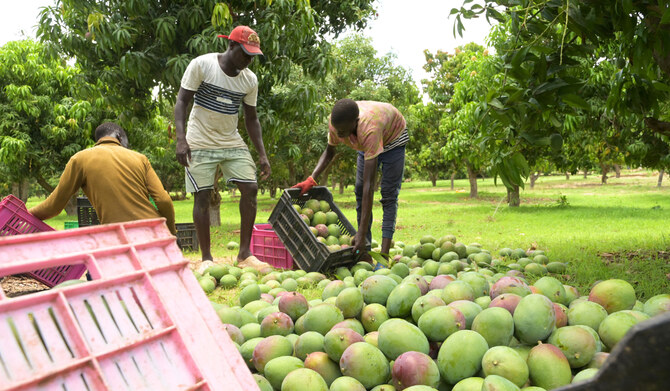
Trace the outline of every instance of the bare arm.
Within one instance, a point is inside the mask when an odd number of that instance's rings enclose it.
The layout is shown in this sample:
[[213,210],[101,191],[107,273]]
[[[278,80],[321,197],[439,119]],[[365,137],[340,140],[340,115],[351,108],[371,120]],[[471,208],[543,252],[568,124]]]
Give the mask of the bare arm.
[[190,91],[180,87],[178,94],[174,110],[175,128],[177,140],[176,151],[176,157],[178,162],[183,166],[188,167],[188,162],[191,157],[191,153],[190,148],[186,140],[186,113],[188,106],[192,101],[196,91]]
[[315,168],[312,173],[312,178],[316,179],[328,166],[334,157],[335,155],[335,147],[330,145],[329,144],[320,157],[318,162]]
[[245,124],[249,136],[259,156],[259,161],[261,172],[261,179],[267,179],[271,173],[271,168],[266,153],[263,142],[261,126],[257,114],[256,107],[243,103]]
[[375,184],[377,168],[377,157],[373,158],[374,159],[365,160],[363,178],[363,194],[361,208],[361,217],[357,232],[354,241],[353,246],[363,254],[365,251],[366,237],[369,227],[372,210],[374,183]]

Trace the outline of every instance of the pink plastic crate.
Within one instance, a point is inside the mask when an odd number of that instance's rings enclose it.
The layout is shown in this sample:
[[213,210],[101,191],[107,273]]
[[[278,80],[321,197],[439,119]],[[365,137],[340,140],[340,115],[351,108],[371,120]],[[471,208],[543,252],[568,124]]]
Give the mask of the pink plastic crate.
[[[29,213],[21,200],[10,194],[0,202],[0,237],[42,232],[53,231],[54,229]],[[71,279],[78,279],[85,273],[86,269],[82,264],[75,266],[63,266],[27,272],[28,275],[50,287],[52,287],[63,281]]]
[[293,269],[293,258],[284,245],[278,237],[269,223],[255,224],[252,232],[251,245],[252,254],[260,260],[269,264],[276,268],[289,269]]
[[91,273],[93,281],[8,299],[0,287],[0,390],[258,390],[256,383],[209,301],[196,280],[163,219],[153,219],[125,223],[93,226],[79,229],[0,238],[0,277],[36,269],[66,265],[84,265]]

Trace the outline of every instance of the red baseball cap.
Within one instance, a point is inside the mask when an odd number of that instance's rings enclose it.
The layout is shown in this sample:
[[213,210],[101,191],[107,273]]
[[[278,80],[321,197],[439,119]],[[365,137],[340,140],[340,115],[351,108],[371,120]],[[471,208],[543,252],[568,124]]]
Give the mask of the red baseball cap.
[[233,29],[229,35],[218,35],[219,38],[227,38],[230,40],[240,43],[242,47],[246,54],[251,55],[262,55],[260,47],[260,40],[257,33],[248,26],[238,26]]

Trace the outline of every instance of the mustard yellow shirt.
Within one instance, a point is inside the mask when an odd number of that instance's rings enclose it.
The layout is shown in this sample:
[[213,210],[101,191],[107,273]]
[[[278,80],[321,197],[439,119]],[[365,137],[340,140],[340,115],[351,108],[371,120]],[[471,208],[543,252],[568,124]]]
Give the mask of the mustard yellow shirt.
[[[165,191],[161,182],[146,156],[121,146],[115,137],[102,137],[94,147],[79,152],[72,156],[66,166],[55,189],[46,200],[28,211],[36,217],[43,220],[57,216],[65,207],[67,203],[81,188],[95,209],[101,223],[105,224],[152,218],[165,217],[167,225],[172,233],[176,235],[174,208],[169,194]],[[149,202],[149,195],[154,199],[157,209]]]

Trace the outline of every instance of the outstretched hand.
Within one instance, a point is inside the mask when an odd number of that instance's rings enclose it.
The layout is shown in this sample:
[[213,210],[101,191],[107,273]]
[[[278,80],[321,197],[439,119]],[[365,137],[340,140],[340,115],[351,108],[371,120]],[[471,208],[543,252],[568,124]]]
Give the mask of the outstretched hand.
[[295,185],[291,187],[294,188],[300,188],[301,190],[300,194],[301,196],[308,191],[313,187],[317,185],[316,181],[314,180],[312,176],[309,176],[306,180]]

